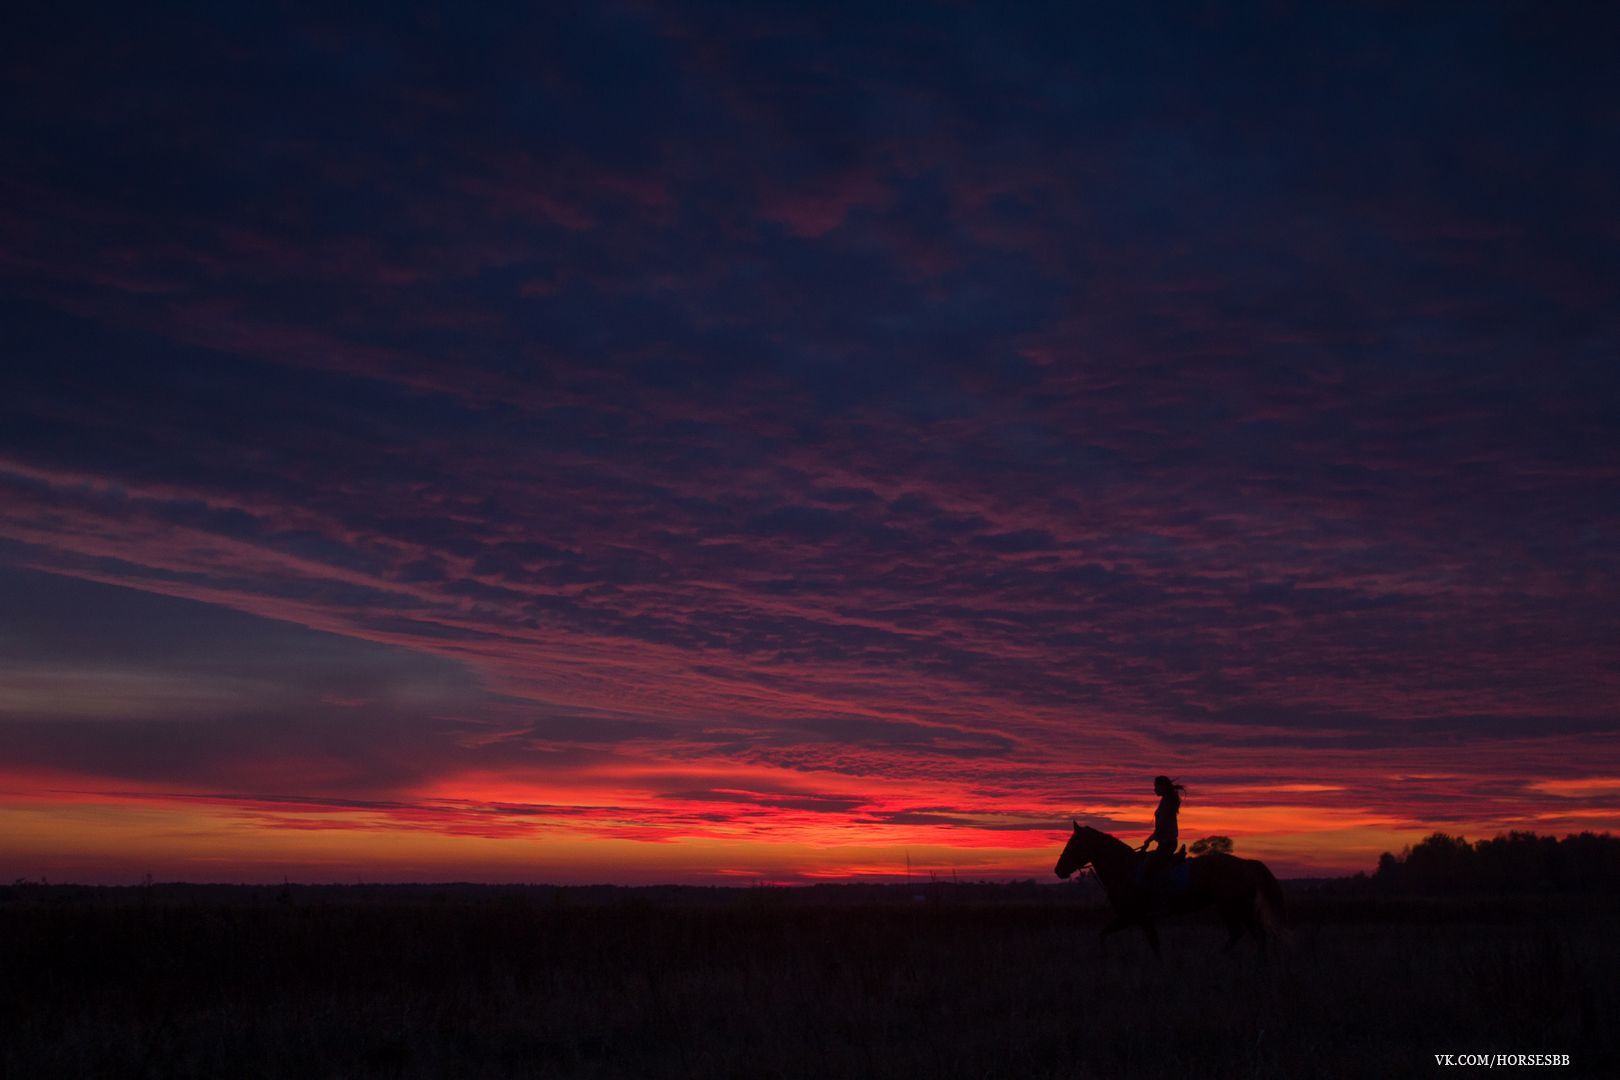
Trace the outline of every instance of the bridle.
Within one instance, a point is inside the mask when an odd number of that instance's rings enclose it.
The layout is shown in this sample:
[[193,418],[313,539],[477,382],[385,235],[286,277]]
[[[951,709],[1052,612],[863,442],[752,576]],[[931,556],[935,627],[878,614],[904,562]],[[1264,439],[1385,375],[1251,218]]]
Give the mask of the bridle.
[[1093,857],[1085,857],[1077,855],[1078,862],[1070,872],[1069,880],[1077,882],[1083,880],[1087,870],[1091,871],[1093,877],[1096,877],[1096,869]]

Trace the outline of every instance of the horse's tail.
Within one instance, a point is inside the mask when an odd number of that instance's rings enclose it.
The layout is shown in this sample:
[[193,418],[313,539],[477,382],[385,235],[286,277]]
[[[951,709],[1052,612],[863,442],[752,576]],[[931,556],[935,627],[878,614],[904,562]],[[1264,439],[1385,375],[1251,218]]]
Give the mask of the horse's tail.
[[1254,874],[1257,885],[1254,900],[1256,915],[1267,932],[1286,943],[1291,936],[1284,921],[1285,908],[1283,891],[1277,879],[1263,862],[1253,860]]

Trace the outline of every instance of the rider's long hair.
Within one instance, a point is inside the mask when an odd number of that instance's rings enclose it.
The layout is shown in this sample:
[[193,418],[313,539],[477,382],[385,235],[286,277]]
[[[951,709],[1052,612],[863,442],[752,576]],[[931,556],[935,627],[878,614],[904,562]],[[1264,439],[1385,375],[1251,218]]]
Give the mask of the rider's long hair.
[[1167,776],[1161,775],[1154,778],[1154,783],[1155,791],[1162,787],[1167,788],[1179,798],[1187,793],[1185,786]]

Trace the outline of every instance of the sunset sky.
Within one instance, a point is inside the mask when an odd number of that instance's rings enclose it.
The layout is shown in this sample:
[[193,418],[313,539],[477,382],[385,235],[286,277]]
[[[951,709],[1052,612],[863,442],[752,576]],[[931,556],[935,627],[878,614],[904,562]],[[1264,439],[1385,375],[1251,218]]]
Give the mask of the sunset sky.
[[1139,5],[602,4],[497,13],[384,5],[370,15],[134,6],[8,25],[0,59],[0,877],[80,881],[810,881],[915,872],[1047,879],[1072,817],[1139,842],[1150,832],[1156,772],[1187,783],[1183,838],[1222,833],[1284,875],[1352,872],[1428,834],[1620,829],[1620,86],[1614,9],[1535,5],[1166,7]]

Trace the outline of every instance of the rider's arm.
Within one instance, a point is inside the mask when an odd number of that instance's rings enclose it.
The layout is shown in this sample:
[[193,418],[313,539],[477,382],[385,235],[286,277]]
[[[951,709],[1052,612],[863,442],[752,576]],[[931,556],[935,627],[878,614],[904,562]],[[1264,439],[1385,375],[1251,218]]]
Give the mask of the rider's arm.
[[1156,841],[1161,841],[1160,833],[1162,826],[1162,820],[1165,803],[1162,799],[1159,807],[1155,812],[1154,818],[1155,824],[1155,828],[1153,832],[1143,843],[1140,850],[1146,849],[1151,844]]

